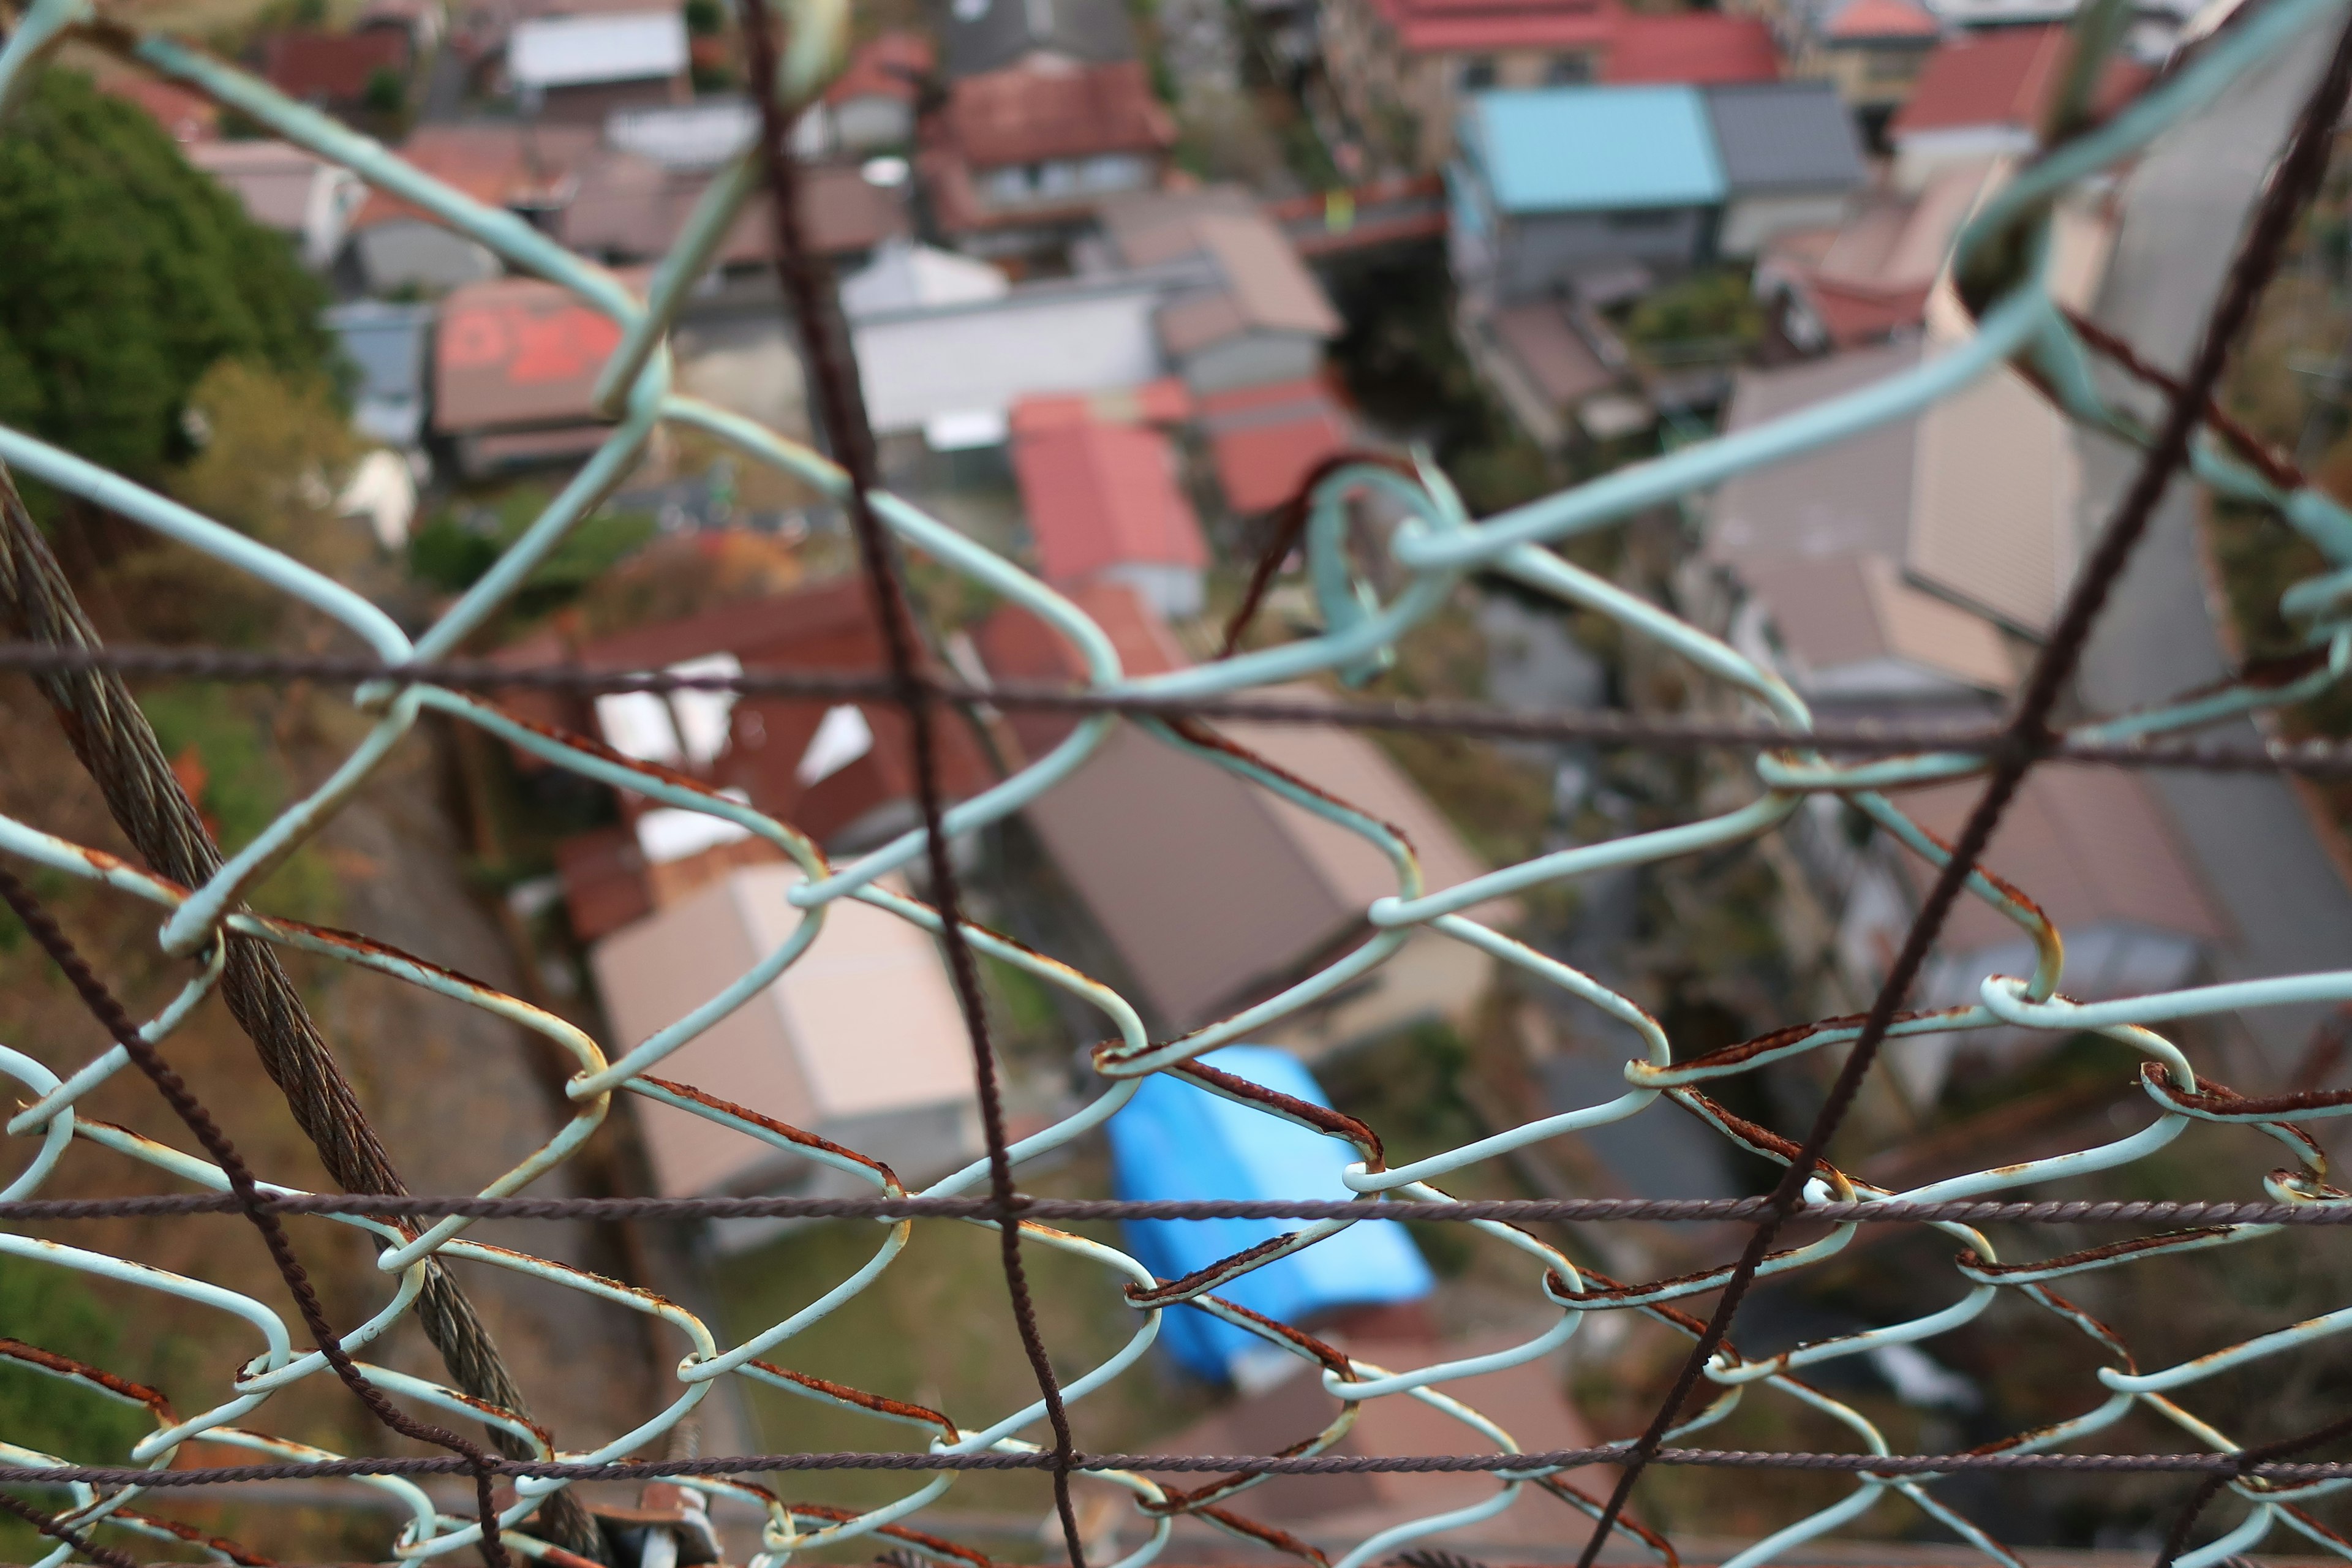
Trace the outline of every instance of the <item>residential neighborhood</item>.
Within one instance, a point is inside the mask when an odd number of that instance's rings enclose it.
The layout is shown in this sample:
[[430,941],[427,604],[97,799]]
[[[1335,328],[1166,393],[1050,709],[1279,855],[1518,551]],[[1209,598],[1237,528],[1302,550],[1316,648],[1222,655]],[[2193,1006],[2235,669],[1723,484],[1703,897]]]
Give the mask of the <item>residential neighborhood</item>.
[[[1807,716],[1864,732],[1977,731],[2014,713],[2131,481],[2135,447],[2176,383],[2317,57],[2276,62],[2200,106],[2185,130],[2055,190],[2032,184],[2046,140],[2109,124],[2240,23],[2158,0],[874,0],[780,137],[798,168],[697,230],[713,194],[740,193],[769,123],[741,16],[716,0],[305,0],[223,6],[205,42],[288,99],[370,140],[479,209],[473,234],[263,124],[79,41],[47,68],[138,132],[191,198],[156,219],[162,248],[280,268],[284,317],[169,268],[88,293],[112,311],[225,313],[142,352],[125,384],[162,388],[144,446],[91,440],[89,461],[220,518],[294,609],[36,473],[20,509],[112,642],[347,653],[352,626],[379,653],[467,608],[432,658],[469,661],[439,706],[306,677],[284,718],[223,681],[184,699],[144,679],[152,750],[233,855],[306,797],[352,818],[214,912],[283,912],[302,964],[381,921],[417,960],[347,983],[296,968],[349,1079],[443,1159],[405,1157],[413,1190],[621,1199],[813,1201],[751,1217],[645,1211],[563,1219],[561,1269],[595,1279],[588,1304],[510,1268],[480,1287],[531,1386],[559,1385],[532,1414],[496,1415],[517,1455],[584,1453],[644,1419],[641,1394],[685,1398],[661,1439],[678,1459],[884,1445],[950,1449],[1037,1397],[1029,1338],[1065,1378],[1120,1390],[1082,1408],[1078,1448],[1156,1458],[1271,1453],[1386,1458],[1633,1441],[1645,1431],[1745,1235],[1726,1222],[1023,1218],[820,1205],[993,1193],[992,1128],[1044,1199],[1752,1199],[1774,1191],[1797,1140],[1843,1089],[1837,1051],[1799,1051],[1817,1018],[1843,1047],[1884,990],[1902,992],[1883,1068],[1838,1108],[1840,1193],[1992,1192],[2032,1163],[2089,1149],[2064,1196],[2179,1197],[2206,1172],[2160,1152],[2187,1112],[2254,1121],[2305,1166],[2245,1165],[2250,1191],[2336,1203],[2324,1162],[2342,1142],[2228,1109],[2241,1095],[2332,1108],[2352,1077],[2345,1013],[2299,995],[2076,1030],[1987,1012],[1990,977],[2058,973],[2051,1011],[2292,972],[2338,969],[2352,932],[2352,797],[2339,779],[2040,765],[2005,795],[1981,875],[1914,968],[1901,955],[1982,792],[1976,752],[1922,752],[1885,788],[1802,782],[1807,769],[1868,766],[1724,731]],[[2138,1333],[2100,1387],[2204,1352],[2166,1312],[2204,1244],[2137,1294],[2033,1290],[2039,1318],[1950,1305],[1956,1221],[1855,1238],[1813,1215],[1763,1269],[1737,1352],[1794,1361],[1688,1405],[1672,1442],[1997,1451],[2071,1418],[2047,1369]],[[2224,714],[2229,735],[2277,754],[2352,735],[2296,608],[2339,541],[2297,510],[2292,546],[2249,542],[2253,480],[2164,496],[2053,723],[2137,713],[2231,686],[2305,694]],[[1068,1522],[1094,1563],[1337,1563],[1361,1540],[1370,1568],[1571,1562],[1616,1472],[1580,1461],[1479,1513],[1494,1477],[1405,1466],[1236,1486],[1154,1471]],[[946,1522],[805,1547],[781,1528],[892,1509],[906,1477],[856,1467],[685,1500],[598,1495],[553,1563],[1056,1562],[1066,1547],[1051,1476],[1020,1468],[960,1476]],[[2210,482],[2221,458],[2352,485],[2352,132],[2185,460]],[[2059,367],[2133,410],[2093,430],[2053,371],[2001,359],[1864,427],[1778,449],[1442,570],[1439,527],[1512,514],[1714,441],[1759,448],[1874,388],[1916,384],[1995,341],[1955,247],[2024,192],[2051,323],[2153,348]],[[1987,1468],[1949,1492],[2036,1562],[2096,1567],[2165,1541],[2158,1480]],[[614,312],[516,258],[555,245],[601,268],[600,286],[682,302],[649,362],[696,417],[665,418],[616,468]],[[160,906],[205,876],[116,841],[69,721],[0,759],[0,813],[68,801],[77,832]],[[1714,1563],[1833,1505],[1819,1476],[1732,1497],[1693,1467],[1640,1494]],[[899,552],[904,605],[870,584],[853,488],[752,460],[743,424],[845,464],[933,531]],[[59,1095],[64,993],[0,931],[0,1065]],[[1393,707],[1391,723],[1292,723],[1249,709],[1086,711],[1104,652],[1145,692],[1231,694],[1219,667],[1263,658],[1240,702]],[[278,1373],[160,1317],[89,1330],[136,1346],[155,1379]],[[2249,1274],[2241,1292],[2310,1322],[2341,1308],[2334,1255]],[[1858,1524],[1825,1562],[1943,1563],[1932,1510]],[[178,1136],[111,1067],[82,1087],[108,1146]],[[360,1561],[376,1538],[307,1517],[262,1533],[286,1561]],[[299,1407],[310,1436],[200,1439],[280,1458],[348,1444],[335,1386]],[[443,1348],[412,1323],[384,1328],[380,1384],[420,1395]],[[1238,1255],[1216,1311],[1174,1305],[1147,1346],[1137,1308]],[[1941,1324],[1790,1381],[1809,1347],[1890,1321]],[[311,1161],[266,1093],[232,1114],[239,1138]],[[1341,1402],[1349,1383],[1454,1364],[1430,1396]],[[114,406],[72,391],[0,399],[0,426]],[[510,1211],[485,1222],[464,1279],[534,1245]],[[1314,486],[1346,464],[1431,497],[1426,517],[1370,482],[1310,508]],[[780,278],[780,227],[800,235],[837,321]],[[1988,1299],[2023,1268],[1979,1232],[1959,1266]],[[48,723],[48,687],[0,688],[0,736]],[[192,1079],[255,1060],[224,1026],[190,1049]],[[1379,621],[1411,628],[1286,664],[1282,649]],[[468,1478],[421,1472],[414,1489],[462,1527]],[[1001,1247],[1027,1247],[1036,1300],[1009,1295]],[[141,1018],[173,1004],[159,959],[138,973]],[[335,772],[355,747],[399,755],[381,781]],[[375,984],[425,974],[427,1003],[379,1007]],[[1617,841],[1687,831],[1671,856],[1612,858]],[[929,805],[952,816],[937,861],[919,843]],[[669,269],[690,231],[712,241],[697,275]],[[2189,1447],[2235,1450],[2184,1403]]]

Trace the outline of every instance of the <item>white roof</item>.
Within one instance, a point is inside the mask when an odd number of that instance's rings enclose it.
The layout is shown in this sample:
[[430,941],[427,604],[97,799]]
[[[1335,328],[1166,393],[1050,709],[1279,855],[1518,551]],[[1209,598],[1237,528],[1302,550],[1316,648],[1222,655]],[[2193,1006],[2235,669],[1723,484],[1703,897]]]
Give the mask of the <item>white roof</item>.
[[902,310],[982,301],[1002,298],[1009,292],[1010,283],[1003,272],[990,264],[945,250],[895,238],[885,241],[868,265],[843,280],[839,291],[844,310],[854,318]]
[[856,321],[852,334],[871,423],[881,435],[924,429],[943,416],[954,416],[938,429],[950,442],[980,428],[974,416],[1003,417],[1019,398],[1034,394],[1082,394],[1138,387],[1166,374],[1152,319],[1160,293],[1150,285],[1071,289],[1058,284],[1014,291],[1001,300],[871,316]]
[[681,12],[671,10],[533,19],[516,24],[509,37],[507,59],[509,76],[518,86],[543,89],[677,76],[688,68],[688,37]]
[[709,169],[721,165],[752,142],[758,131],[758,110],[747,99],[715,99],[679,106],[616,110],[606,119],[604,140],[614,148],[643,156],[673,169]]

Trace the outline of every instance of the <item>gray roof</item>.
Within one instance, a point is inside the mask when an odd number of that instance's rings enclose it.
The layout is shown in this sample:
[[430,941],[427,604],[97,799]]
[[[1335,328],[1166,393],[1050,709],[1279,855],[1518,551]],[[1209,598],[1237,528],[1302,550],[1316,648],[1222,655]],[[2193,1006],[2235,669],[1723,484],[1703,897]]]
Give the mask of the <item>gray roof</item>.
[[1108,63],[1136,57],[1136,36],[1124,0],[948,0],[940,24],[945,72],[951,79],[1009,68],[1031,53],[1042,51],[1065,55],[1087,63]]
[[[1766,561],[1826,557],[1858,552],[1902,560],[1909,534],[1917,421],[1907,417],[1884,423],[1857,436],[1780,463],[1745,471],[1724,483],[1711,505],[1706,550],[1709,558],[1738,567]],[[1725,421],[1729,431],[1748,429],[1910,369],[1921,357],[1916,342],[1904,342],[1769,370],[1740,370]]]
[[1794,81],[1707,87],[1702,90],[1730,196],[1787,189],[1833,190],[1860,186],[1866,174],[1853,120],[1827,81]]

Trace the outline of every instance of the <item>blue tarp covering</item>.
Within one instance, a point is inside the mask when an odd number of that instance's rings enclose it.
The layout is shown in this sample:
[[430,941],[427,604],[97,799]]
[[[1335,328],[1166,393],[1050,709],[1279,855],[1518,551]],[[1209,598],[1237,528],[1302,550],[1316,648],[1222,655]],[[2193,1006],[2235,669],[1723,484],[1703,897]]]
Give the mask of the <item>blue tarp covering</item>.
[[[1162,1074],[1147,1078],[1137,1094],[1108,1123],[1118,1194],[1129,1199],[1343,1199],[1353,1196],[1339,1174],[1357,1156],[1349,1145]],[[1393,1221],[1359,1222],[1303,1251],[1250,1272],[1215,1293],[1269,1317],[1297,1324],[1344,1306],[1417,1300],[1431,1292],[1433,1279],[1404,1229]],[[1281,1220],[1123,1221],[1127,1249],[1164,1280],[1184,1276],[1237,1252],[1314,1222]],[[1230,1380],[1237,1359],[1267,1348],[1257,1337],[1192,1308],[1179,1307],[1163,1317],[1160,1341],[1190,1371],[1218,1383]],[[1238,1045],[1206,1054],[1202,1063],[1318,1106],[1330,1103],[1306,1068],[1284,1051]]]

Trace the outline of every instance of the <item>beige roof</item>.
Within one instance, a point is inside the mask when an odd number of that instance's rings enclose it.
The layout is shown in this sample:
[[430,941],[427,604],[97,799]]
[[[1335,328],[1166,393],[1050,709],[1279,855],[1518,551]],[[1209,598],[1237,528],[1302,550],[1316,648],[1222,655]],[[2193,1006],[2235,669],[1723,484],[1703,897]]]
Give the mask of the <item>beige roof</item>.
[[[1745,471],[1723,484],[1711,505],[1706,548],[1711,559],[1731,563],[1793,557],[1821,557],[1864,551],[1899,558],[1907,534],[1915,443],[1914,422],[1901,419],[1780,463]],[[1741,431],[1900,374],[1916,364],[1917,345],[1899,342],[1778,369],[1738,373],[1725,428]]]
[[230,190],[256,223],[278,231],[299,232],[310,219],[313,188],[325,162],[306,151],[285,142],[262,140],[195,142],[182,149],[187,160]]
[[1748,587],[1770,609],[1783,646],[1808,668],[1823,695],[1836,688],[1838,673],[1891,662],[1994,693],[2010,689],[2017,672],[1999,631],[1980,616],[1905,583],[1894,563],[1878,555],[1854,554],[1815,560],[1793,560],[1756,564],[1742,571]]
[[2070,426],[2040,394],[2005,366],[1936,403],[1916,423],[1909,528],[1902,560],[1911,576],[2016,628],[2039,634],[2052,623],[2074,565],[2080,460]]
[[[1993,838],[1983,865],[2029,895],[2063,931],[2079,934],[2099,925],[2126,924],[2212,941],[2222,937],[2223,928],[2143,776],[2117,769],[2046,765],[2034,770],[2019,790]],[[1970,780],[1899,794],[1895,802],[1927,830],[1948,841],[1957,837],[1982,791],[1981,781]],[[1965,951],[2016,941],[2020,929],[1980,900],[1969,896],[1955,906],[1942,939],[1946,949]],[[1925,863],[1915,858],[1908,861],[1924,887]]]
[[1297,331],[1323,337],[1336,337],[1343,325],[1319,287],[1282,233],[1265,216],[1216,213],[1199,217],[1194,226],[1207,252],[1214,258],[1245,323],[1253,329]]
[[[963,1023],[932,937],[895,916],[852,900],[829,906],[820,937],[777,981],[648,1071],[819,1134],[853,1121],[969,1102],[976,1096]],[[785,899],[801,874],[789,865],[762,865],[741,869],[595,944],[590,958],[620,1054],[709,999],[788,937],[803,917]],[[659,1194],[699,1194],[759,1184],[760,1173],[776,1164],[775,1151],[674,1108],[644,1101],[637,1111]]]

